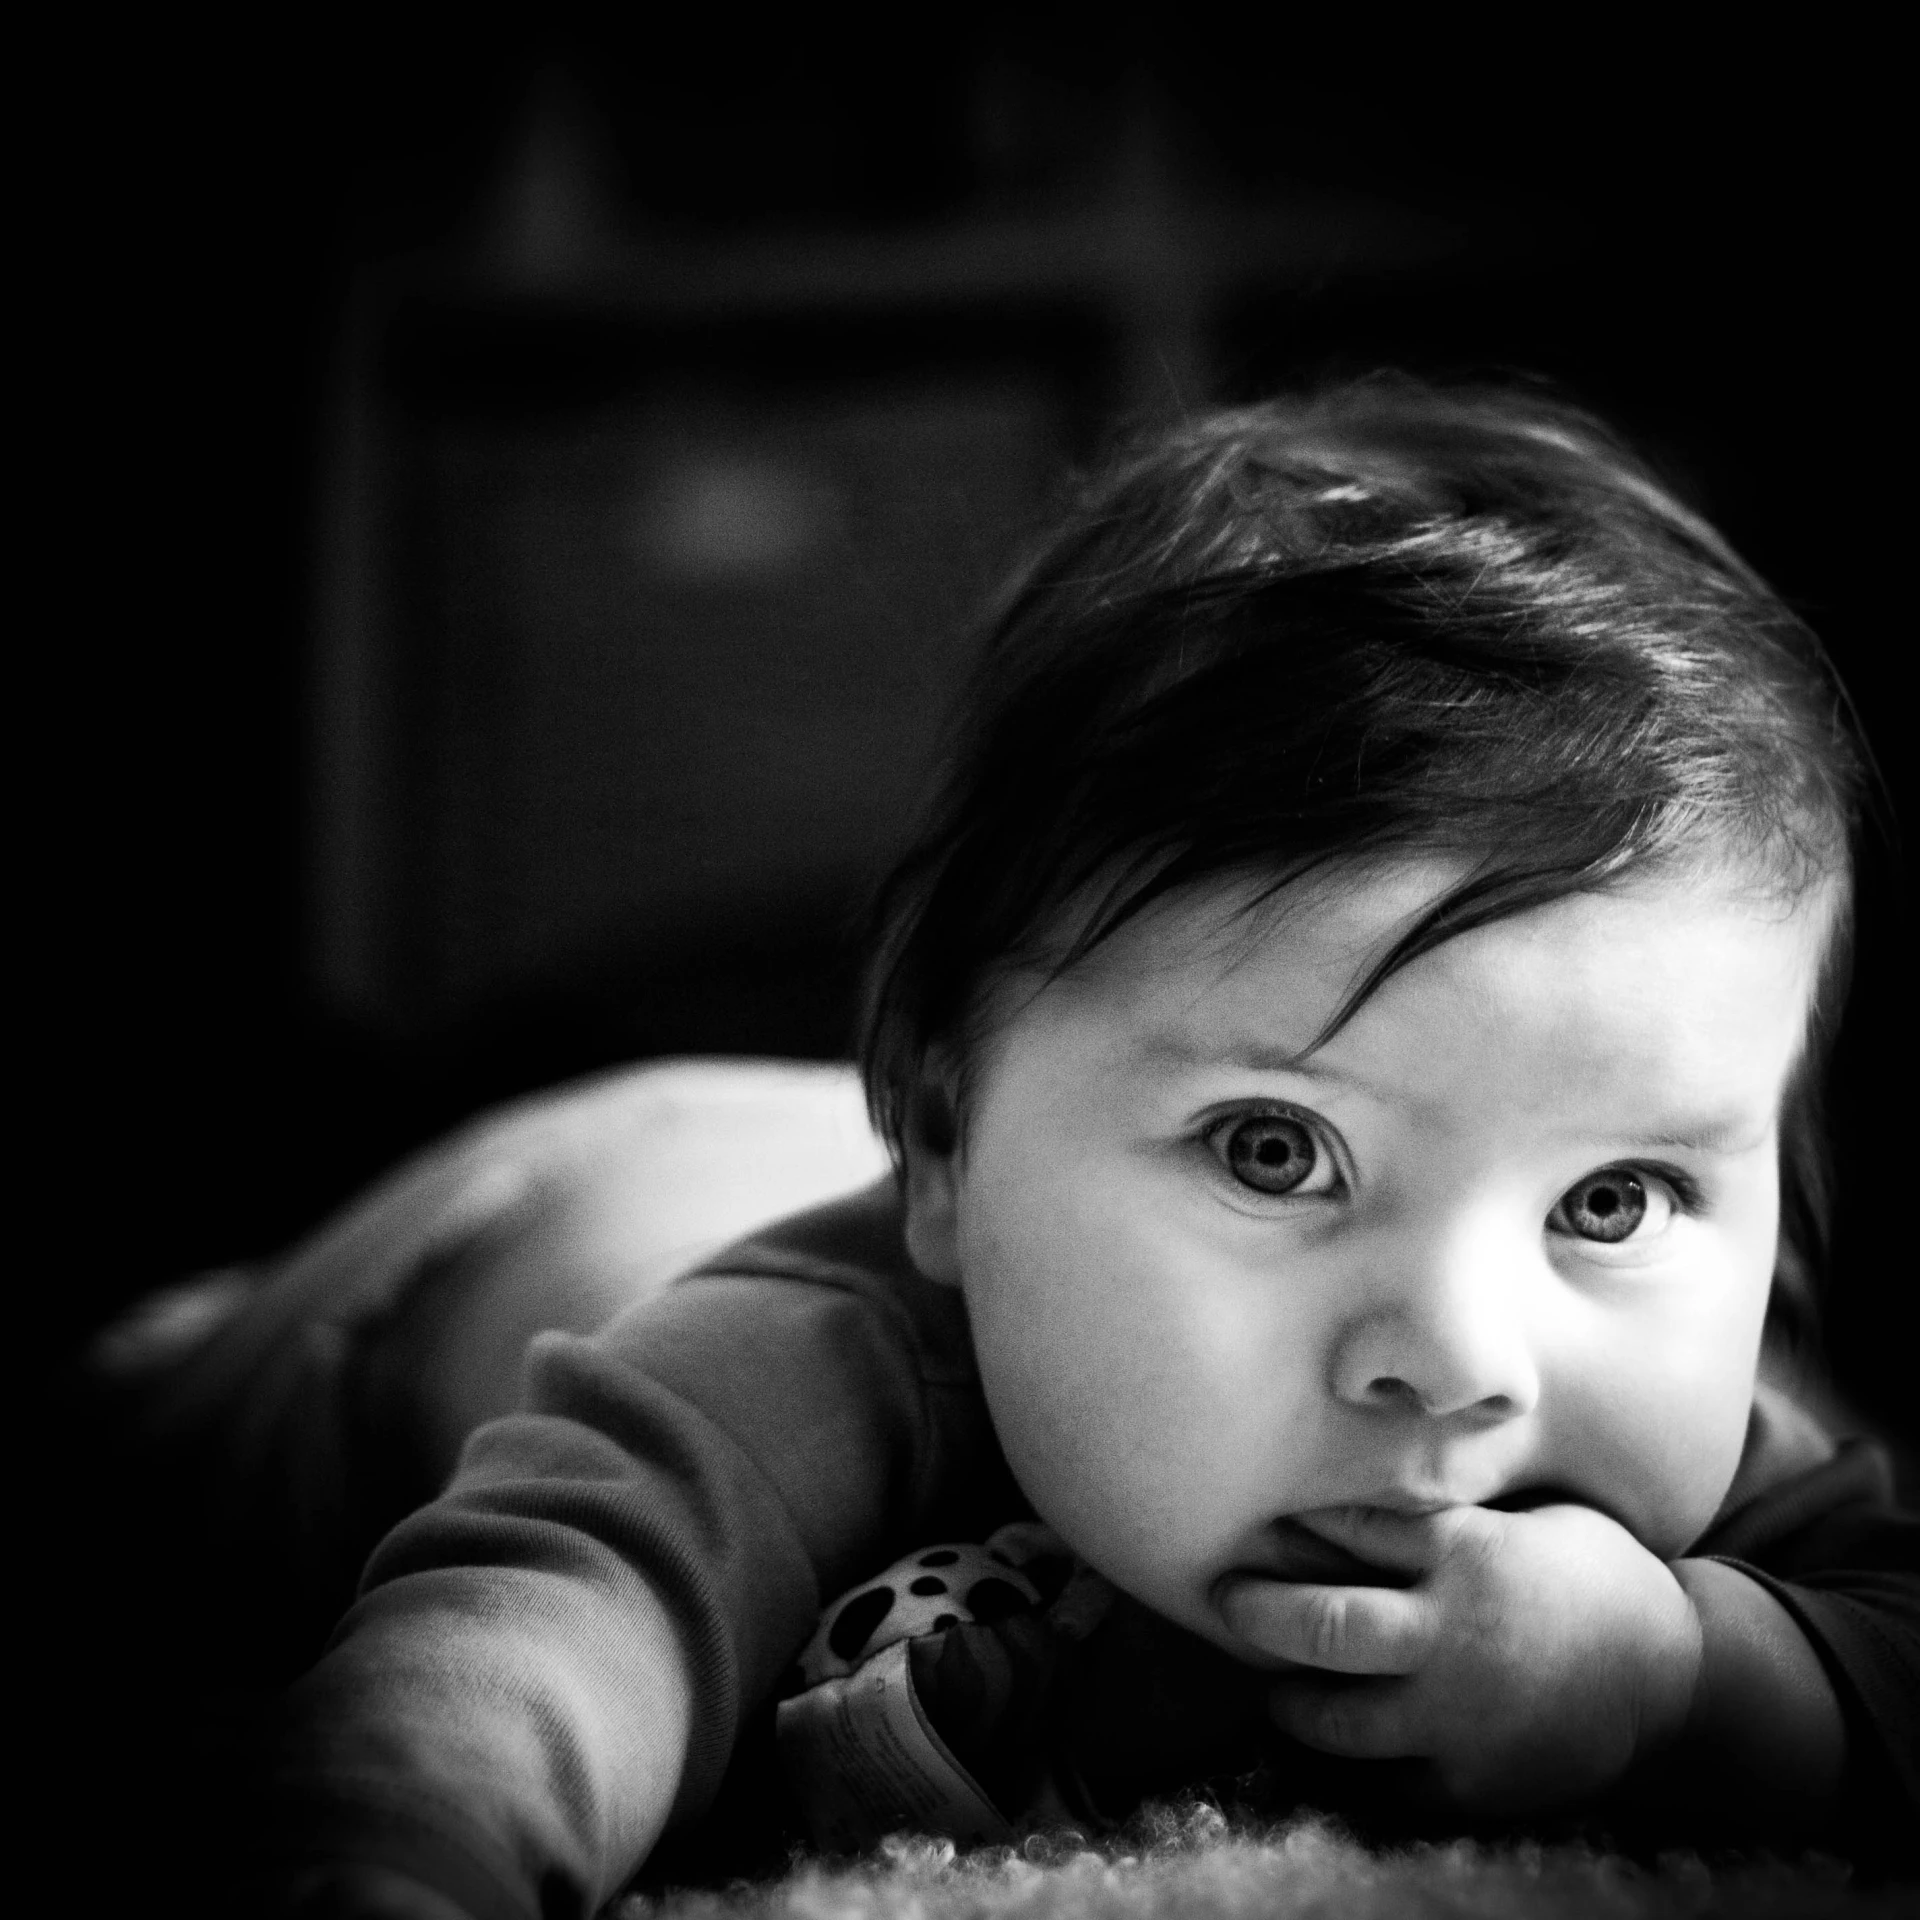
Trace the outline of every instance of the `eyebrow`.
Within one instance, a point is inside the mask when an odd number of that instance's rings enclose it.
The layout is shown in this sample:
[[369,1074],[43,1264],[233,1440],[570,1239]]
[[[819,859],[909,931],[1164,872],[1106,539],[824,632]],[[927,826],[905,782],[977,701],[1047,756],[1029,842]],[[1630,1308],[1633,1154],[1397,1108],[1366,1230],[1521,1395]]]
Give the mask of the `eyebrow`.
[[1644,1146],[1712,1154],[1724,1154],[1746,1150],[1758,1144],[1767,1131],[1767,1120],[1756,1123],[1749,1113],[1705,1117],[1695,1122],[1683,1122],[1632,1136]]
[[1236,1066],[1258,1071],[1289,1072],[1325,1079],[1342,1077],[1311,1064],[1311,1052],[1289,1049],[1255,1041],[1229,1041],[1217,1046],[1203,1045],[1175,1032],[1163,1032],[1147,1036],[1137,1049],[1141,1057],[1150,1061],[1199,1066]]

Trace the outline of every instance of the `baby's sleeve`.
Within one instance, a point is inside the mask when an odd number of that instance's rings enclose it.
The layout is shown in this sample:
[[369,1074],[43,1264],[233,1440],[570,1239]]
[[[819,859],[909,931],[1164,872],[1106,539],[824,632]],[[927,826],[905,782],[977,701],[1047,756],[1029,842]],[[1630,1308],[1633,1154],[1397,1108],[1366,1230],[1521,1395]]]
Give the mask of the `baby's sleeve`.
[[1887,1455],[1875,1444],[1846,1442],[1829,1463],[1790,1482],[1705,1544],[1710,1552],[1755,1580],[1783,1607],[1819,1655],[1838,1700],[1847,1732],[1846,1843],[1864,1857],[1896,1856],[1910,1865],[1920,1824],[1920,1517],[1898,1505]]
[[592,1339],[544,1335],[531,1354],[527,1410],[476,1433],[446,1494],[402,1523],[380,1546],[326,1656],[294,1692],[279,1815],[281,1869],[375,1866],[434,1889],[474,1916],[589,1914],[631,1877],[666,1824],[705,1807],[723,1775],[742,1716],[770,1694],[828,1595],[882,1559],[926,1507],[930,1418],[911,1326],[853,1290],[714,1273],[689,1279]]

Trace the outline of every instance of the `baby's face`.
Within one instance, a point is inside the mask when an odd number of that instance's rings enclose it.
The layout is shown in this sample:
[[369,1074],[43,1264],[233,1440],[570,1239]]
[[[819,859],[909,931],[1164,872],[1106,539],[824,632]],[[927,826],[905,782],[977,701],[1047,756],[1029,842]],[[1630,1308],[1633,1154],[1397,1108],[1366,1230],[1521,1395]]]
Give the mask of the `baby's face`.
[[1729,1487],[1744,1439],[1776,1243],[1778,1108],[1805,1026],[1821,918],[1752,903],[1706,881],[1566,901],[1458,937],[1396,974],[1326,1046],[1305,1051],[1359,973],[1453,877],[1437,864],[1403,864],[1284,898],[1250,929],[1227,888],[1150,914],[1055,985],[1008,984],[975,1078],[962,1154],[909,1162],[909,1241],[922,1268],[965,1289],[985,1393],[1012,1469],[1042,1518],[1107,1577],[1158,1612],[1234,1649],[1214,1596],[1230,1573],[1307,1576],[1295,1515],[1355,1504],[1407,1512],[1559,1495],[1603,1509],[1666,1558],[1702,1531]]

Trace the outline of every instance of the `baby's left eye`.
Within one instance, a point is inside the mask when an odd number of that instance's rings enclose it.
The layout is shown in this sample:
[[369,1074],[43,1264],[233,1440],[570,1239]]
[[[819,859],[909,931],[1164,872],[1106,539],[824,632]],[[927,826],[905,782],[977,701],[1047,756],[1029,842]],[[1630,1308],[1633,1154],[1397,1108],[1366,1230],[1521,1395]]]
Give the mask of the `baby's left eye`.
[[1644,1231],[1658,1234],[1673,1214],[1673,1201],[1663,1182],[1625,1167],[1608,1167],[1589,1174],[1563,1194],[1548,1218],[1549,1229],[1590,1241],[1611,1244],[1623,1242]]

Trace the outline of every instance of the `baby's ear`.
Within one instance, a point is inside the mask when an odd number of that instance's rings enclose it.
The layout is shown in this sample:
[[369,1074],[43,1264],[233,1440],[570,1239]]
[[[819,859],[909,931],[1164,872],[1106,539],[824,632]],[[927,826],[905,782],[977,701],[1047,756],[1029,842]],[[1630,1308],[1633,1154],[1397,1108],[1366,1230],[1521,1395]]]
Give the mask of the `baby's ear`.
[[949,1077],[931,1069],[910,1106],[903,1144],[906,1247],[915,1266],[924,1277],[944,1286],[960,1285],[957,1214],[961,1161],[957,1112]]

